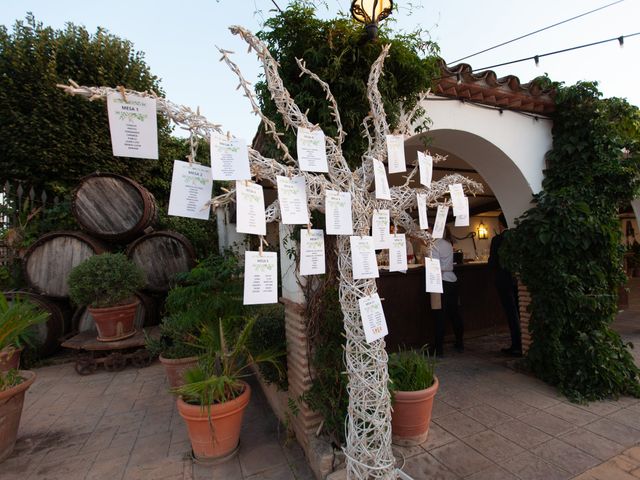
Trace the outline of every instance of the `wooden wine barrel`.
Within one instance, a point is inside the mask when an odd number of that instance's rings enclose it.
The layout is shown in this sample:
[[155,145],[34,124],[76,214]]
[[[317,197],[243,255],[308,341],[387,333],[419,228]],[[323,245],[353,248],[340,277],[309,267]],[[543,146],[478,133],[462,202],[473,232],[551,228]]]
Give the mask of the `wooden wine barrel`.
[[[134,295],[141,301],[138,305],[134,322],[134,326],[138,330],[144,327],[152,326],[157,324],[159,319],[159,310],[157,302],[153,297],[138,292]],[[90,312],[85,306],[81,306],[74,312],[71,322],[74,333],[79,333],[87,331],[97,332],[94,320]]]
[[99,241],[82,232],[63,231],[47,234],[39,238],[28,250],[24,258],[24,269],[27,282],[34,290],[41,294],[54,297],[65,297],[69,296],[68,275],[73,268],[91,256],[107,251],[106,246]]
[[109,173],[96,173],[83,178],[73,193],[72,208],[73,215],[84,230],[99,238],[116,242],[126,242],[138,237],[143,234],[145,230],[153,224],[156,218],[157,208],[154,196],[138,183],[126,177]]
[[60,338],[67,332],[70,325],[68,311],[62,301],[45,297],[34,293],[22,291],[5,292],[6,299],[10,302],[18,296],[21,300],[28,300],[49,314],[47,321],[37,326],[35,338],[36,350],[41,357],[47,356],[56,352],[59,348],[61,343]]
[[166,292],[175,284],[175,276],[180,273],[189,271],[195,264],[195,251],[187,238],[177,232],[169,231],[158,231],[144,236],[131,243],[126,250],[127,256],[145,272],[147,281],[146,289],[155,292]]

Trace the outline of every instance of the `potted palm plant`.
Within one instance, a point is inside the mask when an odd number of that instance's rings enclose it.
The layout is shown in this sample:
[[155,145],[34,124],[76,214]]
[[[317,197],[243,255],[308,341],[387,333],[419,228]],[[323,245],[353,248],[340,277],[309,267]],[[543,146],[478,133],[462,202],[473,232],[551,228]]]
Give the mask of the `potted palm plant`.
[[6,326],[0,334],[0,345],[4,345],[0,350],[0,372],[5,372],[12,369],[18,369],[20,364],[20,354],[26,345],[33,346],[35,335],[34,327],[39,324],[47,321],[47,313],[39,309],[32,303],[17,296],[10,302],[7,299],[4,294],[0,293],[0,322]]
[[134,295],[135,291],[145,286],[145,279],[144,272],[123,254],[104,253],[89,258],[77,266],[70,272],[69,281],[70,296],[73,302],[79,305],[86,305],[95,321],[98,332],[98,341],[111,341],[120,340],[135,335],[134,320],[139,301]]
[[424,348],[418,351],[414,350],[399,351],[390,355],[388,365],[390,381],[390,389],[393,395],[392,410],[392,442],[403,446],[418,445],[427,440],[434,398],[438,389],[439,383],[435,373],[435,357],[430,357],[427,350]]
[[[0,462],[7,458],[14,449],[26,391],[35,380],[36,374],[31,371],[19,370],[12,368],[5,371],[0,371]],[[24,302],[19,299],[15,299],[9,304],[4,295],[0,294],[0,352],[13,348],[20,339],[25,339],[25,333],[34,326],[46,320],[47,314],[28,302]]]

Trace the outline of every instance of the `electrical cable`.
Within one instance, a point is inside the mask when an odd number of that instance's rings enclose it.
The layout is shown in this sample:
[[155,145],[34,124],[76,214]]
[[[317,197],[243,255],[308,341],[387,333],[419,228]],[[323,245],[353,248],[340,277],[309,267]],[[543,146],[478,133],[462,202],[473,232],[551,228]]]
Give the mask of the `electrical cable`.
[[[276,2],[275,0],[271,0],[271,1],[277,9],[280,12],[278,13],[283,13],[283,12]],[[622,1],[624,0],[620,0],[618,1]]]
[[618,0],[611,3],[595,9],[570,18],[554,24],[534,31],[526,34],[504,42],[485,49],[466,56],[448,63],[449,64],[457,63],[461,61],[497,48],[514,42],[549,29],[555,27],[598,11],[609,7],[622,2],[625,0]]

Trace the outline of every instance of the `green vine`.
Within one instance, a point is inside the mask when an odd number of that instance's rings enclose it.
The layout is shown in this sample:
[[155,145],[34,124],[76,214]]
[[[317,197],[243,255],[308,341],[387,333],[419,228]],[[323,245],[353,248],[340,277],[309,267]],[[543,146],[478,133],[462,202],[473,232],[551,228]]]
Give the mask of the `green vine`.
[[553,148],[548,154],[543,191],[534,197],[535,205],[520,218],[515,229],[508,232],[501,254],[505,266],[518,273],[531,294],[529,331],[533,340],[526,359],[531,371],[575,401],[587,401],[626,394],[640,395],[639,370],[634,363],[627,344],[609,327],[617,314],[618,289],[626,280],[622,267],[623,250],[617,213],[620,207],[628,205],[637,193],[640,185],[638,147],[640,143],[640,114],[638,109],[620,98],[601,99],[597,84],[584,82],[571,87],[558,87],[553,130]]

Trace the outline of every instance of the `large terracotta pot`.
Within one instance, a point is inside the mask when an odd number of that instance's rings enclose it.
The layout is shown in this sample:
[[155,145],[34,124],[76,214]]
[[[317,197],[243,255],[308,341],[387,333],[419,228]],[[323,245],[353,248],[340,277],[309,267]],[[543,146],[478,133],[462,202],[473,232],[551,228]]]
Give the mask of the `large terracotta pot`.
[[20,356],[23,348],[15,348],[10,346],[0,351],[0,372],[5,372],[12,369],[18,369],[20,364]]
[[438,389],[439,381],[435,376],[433,386],[423,390],[407,392],[401,391],[395,391],[394,396],[392,419],[392,440],[394,444],[402,446],[409,446],[422,444],[427,439],[432,411],[434,397]]
[[24,400],[25,392],[35,380],[36,376],[35,372],[21,370],[19,373],[21,377],[26,378],[23,382],[7,390],[0,391],[0,462],[10,456],[14,448],[17,436]]
[[250,399],[251,391],[250,386],[243,381],[244,389],[242,394],[236,398],[220,404],[202,407],[198,405],[191,405],[178,398],[177,403],[178,411],[186,423],[195,459],[210,463],[216,460],[223,461],[233,457],[237,452],[243,415]]
[[197,365],[198,357],[190,357],[175,359],[168,359],[160,355],[159,360],[164,366],[169,385],[172,388],[178,387],[184,384],[184,373]]
[[140,302],[137,298],[131,303],[111,307],[99,308],[87,307],[94,319],[98,333],[97,340],[106,342],[120,340],[127,338],[135,334],[134,322],[137,308]]

